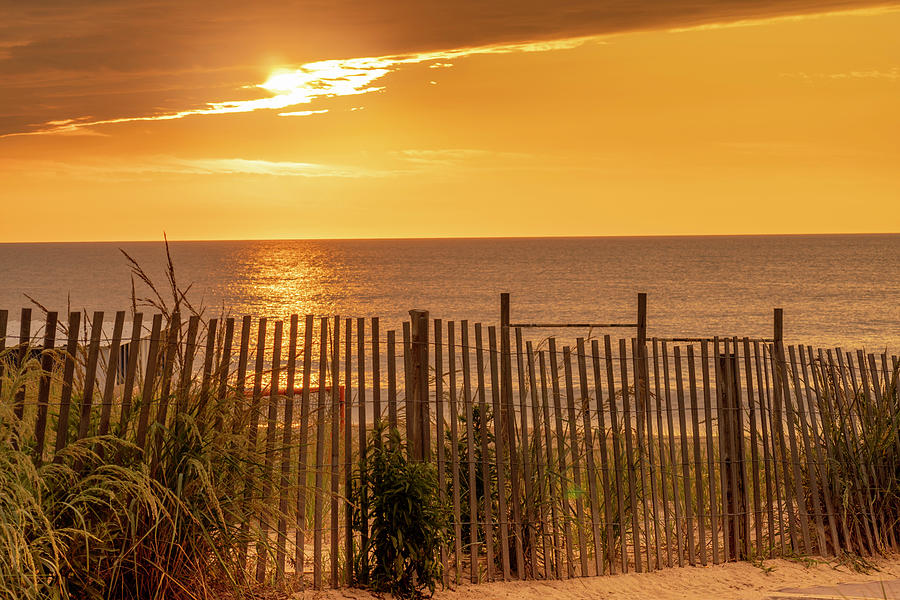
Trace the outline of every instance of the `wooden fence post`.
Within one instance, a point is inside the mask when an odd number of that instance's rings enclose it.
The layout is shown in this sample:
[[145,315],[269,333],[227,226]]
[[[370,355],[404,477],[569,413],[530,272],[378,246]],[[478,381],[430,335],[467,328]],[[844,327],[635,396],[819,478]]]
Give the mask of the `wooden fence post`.
[[733,559],[738,560],[746,559],[745,551],[749,533],[745,525],[744,516],[747,510],[748,501],[744,475],[744,451],[742,417],[741,418],[739,367],[737,348],[731,354],[726,346],[726,352],[718,356],[722,380],[719,384],[722,390],[719,396],[719,418],[721,422],[723,437],[720,441],[720,450],[726,475],[723,479],[725,485],[723,503],[729,538],[725,540],[726,547],[730,547]]
[[406,392],[411,395],[411,404],[412,412],[406,416],[412,421],[409,429],[411,436],[410,442],[411,453],[414,460],[422,461],[430,459],[430,452],[427,401],[428,403],[428,361],[429,315],[428,311],[415,309],[409,311],[411,322],[411,335],[410,352],[411,356],[410,375],[411,380]]

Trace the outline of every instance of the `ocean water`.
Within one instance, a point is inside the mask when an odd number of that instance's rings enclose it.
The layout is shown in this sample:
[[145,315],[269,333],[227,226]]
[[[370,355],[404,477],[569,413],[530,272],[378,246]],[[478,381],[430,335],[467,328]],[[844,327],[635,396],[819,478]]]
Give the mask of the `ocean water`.
[[[738,336],[771,337],[773,307],[785,310],[785,340],[817,346],[900,351],[900,234],[877,235],[469,239],[172,242],[170,246],[179,285],[191,285],[188,297],[209,314],[251,315],[283,318],[292,313],[381,317],[383,330],[400,323],[410,309],[428,309],[433,317],[496,323],[499,319],[499,293],[510,292],[512,322],[634,322],[637,292],[648,292],[648,335],[662,337]],[[50,309],[120,310],[131,307],[131,270],[120,249],[129,253],[149,272],[159,288],[165,291],[165,249],[161,241],[158,242],[0,244],[0,308],[11,310],[9,332],[14,331],[18,308],[31,305],[25,293]],[[137,282],[137,296],[148,296],[149,289]]]

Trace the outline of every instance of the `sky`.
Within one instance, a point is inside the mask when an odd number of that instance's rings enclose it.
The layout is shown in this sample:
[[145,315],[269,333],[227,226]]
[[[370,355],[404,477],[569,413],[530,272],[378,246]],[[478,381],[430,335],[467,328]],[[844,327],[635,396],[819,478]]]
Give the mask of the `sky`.
[[0,242],[140,240],[222,239],[654,235],[899,232],[900,224],[900,5],[859,1],[751,0],[492,0],[423,0],[255,2],[0,0]]

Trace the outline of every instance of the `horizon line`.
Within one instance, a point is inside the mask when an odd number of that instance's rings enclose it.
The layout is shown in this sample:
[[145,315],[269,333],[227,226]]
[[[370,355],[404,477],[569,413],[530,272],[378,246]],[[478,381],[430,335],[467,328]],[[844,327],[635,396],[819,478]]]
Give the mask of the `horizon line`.
[[559,239],[605,239],[642,238],[694,238],[735,237],[782,237],[845,236],[873,236],[900,235],[900,232],[881,231],[883,232],[826,232],[804,233],[748,233],[662,234],[588,235],[568,235],[564,234],[509,236],[458,236],[452,235],[393,237],[320,237],[298,238],[285,237],[273,238],[199,238],[167,239],[163,233],[163,239],[99,240],[26,240],[0,241],[0,245],[25,244],[78,244],[82,243],[103,244],[168,242],[187,243],[218,242],[260,242],[283,241],[419,241],[442,240],[518,240]]

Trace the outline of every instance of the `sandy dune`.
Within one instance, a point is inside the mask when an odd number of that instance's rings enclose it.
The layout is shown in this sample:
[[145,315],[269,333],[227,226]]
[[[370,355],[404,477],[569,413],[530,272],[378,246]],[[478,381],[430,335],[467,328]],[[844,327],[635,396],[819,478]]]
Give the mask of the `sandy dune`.
[[[764,563],[766,570],[746,562],[704,567],[675,568],[649,573],[573,579],[566,581],[539,582],[535,581],[496,583],[477,585],[463,585],[453,590],[439,590],[434,596],[436,600],[549,600],[611,598],[626,600],[642,600],[650,598],[662,600],[754,600],[758,599],[800,597],[790,592],[800,588],[856,582],[874,582],[900,579],[900,557],[875,560],[878,569],[864,575],[832,563],[820,562],[809,566],[789,560],[771,560]],[[347,589],[318,592],[310,591],[297,593],[293,597],[297,599],[331,599],[346,598],[367,600],[375,596],[362,590]]]

